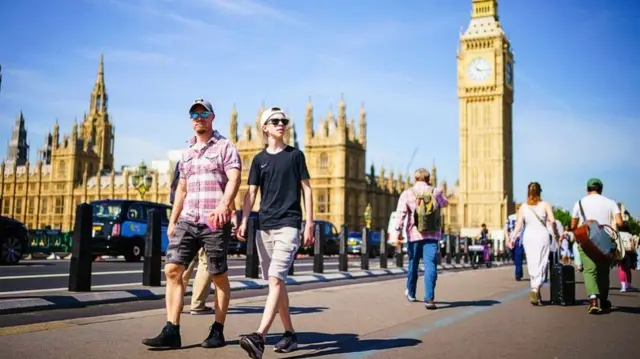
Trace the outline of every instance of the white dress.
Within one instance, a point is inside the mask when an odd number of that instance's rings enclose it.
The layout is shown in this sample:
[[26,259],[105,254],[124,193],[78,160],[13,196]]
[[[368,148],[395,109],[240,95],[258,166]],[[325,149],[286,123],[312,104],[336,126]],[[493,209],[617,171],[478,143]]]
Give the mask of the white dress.
[[[533,207],[524,203],[520,209],[525,224],[522,238],[527,260],[527,267],[530,279],[531,288],[537,290],[542,284],[549,260],[550,244],[550,233],[546,227],[546,213],[542,201]],[[540,220],[545,223],[544,226]]]

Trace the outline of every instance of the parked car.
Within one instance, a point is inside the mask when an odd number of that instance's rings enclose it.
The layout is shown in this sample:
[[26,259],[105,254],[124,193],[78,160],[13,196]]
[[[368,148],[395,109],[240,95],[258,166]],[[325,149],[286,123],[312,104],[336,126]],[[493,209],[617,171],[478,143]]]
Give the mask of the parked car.
[[[350,254],[361,254],[362,240],[362,232],[350,232],[347,237],[347,252]],[[371,232],[371,235],[369,245],[369,256],[372,258],[379,256],[382,237],[381,236],[381,232]],[[395,247],[388,243],[387,244],[386,252],[389,259],[393,256],[395,252]]]
[[[320,226],[320,238],[315,238],[315,240],[320,240],[324,241],[324,255],[335,255],[339,254],[339,233],[336,228],[331,222],[322,220],[314,220],[314,224]],[[305,254],[312,255],[314,252],[314,245],[306,247],[301,247],[298,252],[300,254]],[[301,240],[304,241],[304,230],[306,221],[302,221],[301,230]]]
[[29,244],[29,235],[27,226],[23,223],[17,220],[11,218],[0,216],[0,264],[7,265],[15,265],[21,260]]

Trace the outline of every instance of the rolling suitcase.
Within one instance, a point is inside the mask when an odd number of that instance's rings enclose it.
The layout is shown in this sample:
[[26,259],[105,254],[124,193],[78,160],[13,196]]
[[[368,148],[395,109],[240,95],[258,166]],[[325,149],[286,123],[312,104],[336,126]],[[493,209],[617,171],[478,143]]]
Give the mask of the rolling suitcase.
[[559,255],[559,249],[553,257],[555,262],[551,266],[550,291],[551,303],[562,306],[573,305],[575,304],[575,271],[573,265],[566,265],[561,262]]

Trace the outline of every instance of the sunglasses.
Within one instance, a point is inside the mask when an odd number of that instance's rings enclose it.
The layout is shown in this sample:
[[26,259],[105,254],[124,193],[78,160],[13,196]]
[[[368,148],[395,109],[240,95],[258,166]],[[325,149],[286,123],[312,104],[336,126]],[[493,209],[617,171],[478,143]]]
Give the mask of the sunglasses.
[[268,121],[273,125],[276,126],[280,123],[281,123],[285,126],[287,126],[289,122],[289,120],[287,119],[272,119]]
[[207,111],[204,111],[200,113],[194,112],[190,113],[190,118],[196,120],[194,119],[203,118],[201,119],[208,118],[211,114],[211,112]]

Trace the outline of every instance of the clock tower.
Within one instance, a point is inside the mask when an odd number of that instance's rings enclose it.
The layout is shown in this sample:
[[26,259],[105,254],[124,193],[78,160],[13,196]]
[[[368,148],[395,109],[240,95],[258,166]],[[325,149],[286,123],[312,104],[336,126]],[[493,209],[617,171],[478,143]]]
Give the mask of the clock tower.
[[467,28],[461,35],[457,58],[458,94],[459,104],[460,162],[460,198],[459,215],[461,228],[479,228],[484,222],[490,230],[502,228],[506,218],[513,210],[512,106],[514,97],[513,56],[510,44],[501,26],[498,15],[498,0],[472,0],[471,20]]

